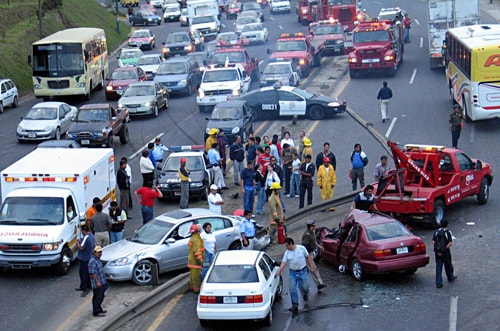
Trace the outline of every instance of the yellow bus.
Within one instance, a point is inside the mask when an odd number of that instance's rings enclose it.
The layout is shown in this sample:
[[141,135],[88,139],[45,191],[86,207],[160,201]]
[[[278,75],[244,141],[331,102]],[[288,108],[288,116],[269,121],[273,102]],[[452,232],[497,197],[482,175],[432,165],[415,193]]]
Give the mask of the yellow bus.
[[449,29],[446,34],[446,75],[452,101],[462,106],[467,120],[475,121],[500,117],[500,24],[480,24]]
[[46,100],[51,97],[83,95],[88,99],[92,90],[97,88],[101,89],[105,84],[105,79],[108,75],[108,56],[105,33],[103,29],[93,28],[73,28],[57,32],[32,44],[32,57],[27,57],[33,72],[33,87],[35,96]]

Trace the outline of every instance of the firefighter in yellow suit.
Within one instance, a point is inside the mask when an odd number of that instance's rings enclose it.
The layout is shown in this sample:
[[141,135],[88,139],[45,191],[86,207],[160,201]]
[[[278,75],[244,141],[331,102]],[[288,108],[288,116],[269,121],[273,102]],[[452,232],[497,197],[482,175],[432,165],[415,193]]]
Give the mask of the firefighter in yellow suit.
[[213,142],[214,143],[218,143],[217,138],[216,136],[219,131],[217,128],[211,128],[208,133],[208,136],[205,142],[205,152],[208,153],[208,149],[209,151],[212,147]]
[[187,265],[190,270],[190,281],[189,285],[190,289],[196,293],[199,293],[202,281],[201,277],[202,269],[203,262],[205,261],[205,255],[204,244],[202,239],[200,235],[201,230],[201,226],[198,224],[193,224],[190,228],[191,237],[188,244],[188,249],[189,253],[188,258],[188,263]]
[[333,167],[330,163],[330,159],[326,156],[323,160],[323,164],[319,167],[318,171],[317,180],[317,185],[319,186],[320,190],[321,199],[324,200],[332,199],[334,194],[334,190],[336,183],[336,175],[335,171]]

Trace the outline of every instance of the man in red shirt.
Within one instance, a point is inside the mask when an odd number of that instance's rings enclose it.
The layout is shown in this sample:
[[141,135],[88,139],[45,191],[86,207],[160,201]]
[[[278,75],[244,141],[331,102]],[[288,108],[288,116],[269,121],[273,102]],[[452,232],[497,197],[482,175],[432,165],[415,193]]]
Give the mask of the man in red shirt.
[[265,177],[267,174],[267,166],[270,164],[271,160],[270,147],[268,146],[266,146],[264,150],[264,153],[259,156],[257,161],[262,167],[262,172]]
[[[142,187],[138,189],[134,192],[136,199],[141,205],[141,209],[143,220],[143,225],[150,221],[153,217],[153,209],[155,198],[162,198],[163,195],[159,188],[156,186],[153,187],[153,182],[148,182]],[[138,196],[141,195],[141,198]]]

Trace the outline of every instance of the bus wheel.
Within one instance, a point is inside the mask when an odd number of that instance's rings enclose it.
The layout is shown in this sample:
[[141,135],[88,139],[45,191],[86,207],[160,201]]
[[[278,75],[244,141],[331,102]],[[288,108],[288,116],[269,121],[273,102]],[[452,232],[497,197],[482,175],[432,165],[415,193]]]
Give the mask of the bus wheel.
[[100,75],[101,76],[101,80],[99,85],[97,87],[98,90],[102,90],[103,89],[105,85],[105,81],[104,74],[102,71]]
[[[470,122],[472,121],[467,108],[467,103],[465,103],[464,102],[463,107],[464,118],[466,122]],[[465,96],[463,96],[462,99],[464,100]]]

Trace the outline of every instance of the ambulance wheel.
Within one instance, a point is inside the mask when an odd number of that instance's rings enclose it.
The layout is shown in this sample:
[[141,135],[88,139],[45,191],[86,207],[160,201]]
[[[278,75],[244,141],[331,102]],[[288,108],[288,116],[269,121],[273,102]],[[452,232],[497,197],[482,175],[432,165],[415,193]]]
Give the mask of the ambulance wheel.
[[[468,103],[464,102],[463,106],[463,110],[464,118],[466,122],[470,122],[472,121],[470,117],[468,111],[467,104]],[[464,97],[462,99],[465,101]]]
[[66,274],[69,272],[71,265],[71,252],[68,247],[64,247],[61,253],[59,262],[55,265],[54,266],[54,267],[56,274],[61,275],[61,276]]
[[489,196],[489,184],[487,178],[483,178],[481,182],[479,192],[477,196],[478,203],[481,205],[483,205],[487,203]]
[[431,225],[436,229],[437,229],[441,226],[441,222],[444,218],[445,214],[445,206],[442,200],[435,200],[434,205],[434,209],[431,215]]

